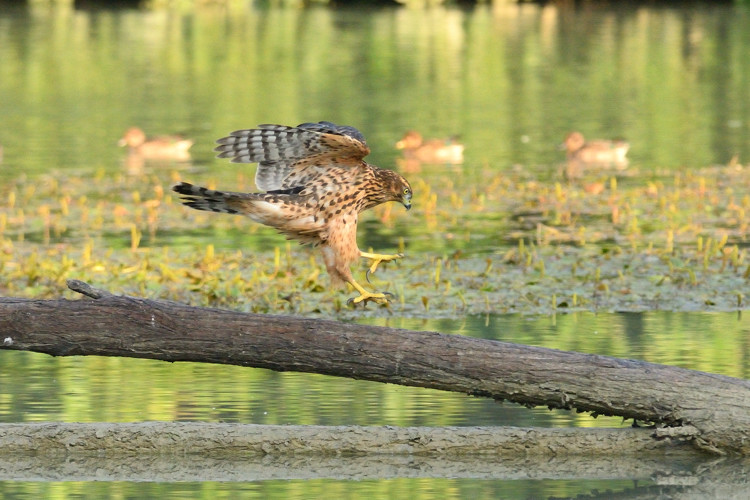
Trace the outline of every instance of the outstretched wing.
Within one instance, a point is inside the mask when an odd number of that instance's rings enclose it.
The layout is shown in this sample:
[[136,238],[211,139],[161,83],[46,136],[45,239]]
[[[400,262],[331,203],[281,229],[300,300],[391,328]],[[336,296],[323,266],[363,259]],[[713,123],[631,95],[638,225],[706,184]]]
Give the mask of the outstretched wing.
[[318,172],[330,166],[342,167],[358,165],[370,151],[363,136],[356,128],[349,126],[339,126],[329,122],[304,123],[294,127],[266,124],[254,129],[238,130],[225,137],[218,140],[219,145],[215,148],[220,158],[231,158],[233,163],[259,163],[255,180],[258,188],[265,191],[281,191],[302,187],[311,170]]

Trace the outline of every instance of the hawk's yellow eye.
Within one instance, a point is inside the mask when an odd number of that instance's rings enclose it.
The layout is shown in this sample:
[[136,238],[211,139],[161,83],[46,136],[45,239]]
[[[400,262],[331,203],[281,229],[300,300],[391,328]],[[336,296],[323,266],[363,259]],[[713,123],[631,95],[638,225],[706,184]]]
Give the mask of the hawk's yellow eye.
[[410,189],[409,188],[405,188],[403,192],[405,194],[403,195],[408,195],[410,193]]

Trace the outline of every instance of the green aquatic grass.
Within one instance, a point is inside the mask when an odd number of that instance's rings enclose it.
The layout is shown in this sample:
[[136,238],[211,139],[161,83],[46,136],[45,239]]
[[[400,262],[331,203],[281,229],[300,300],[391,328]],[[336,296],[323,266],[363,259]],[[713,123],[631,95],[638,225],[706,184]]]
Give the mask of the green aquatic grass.
[[[514,312],[544,314],[572,311],[731,310],[747,308],[750,267],[746,251],[750,206],[750,172],[734,164],[690,173],[616,178],[602,172],[581,180],[541,182],[526,175],[476,172],[485,182],[439,170],[414,176],[415,209],[408,213],[392,205],[381,206],[362,217],[359,246],[385,251],[406,251],[406,259],[380,267],[372,286],[397,295],[390,308],[369,305],[366,314],[394,314],[412,316],[452,316]],[[351,317],[364,313],[345,306],[353,292],[332,290],[319,252],[293,243],[244,218],[194,211],[181,206],[168,187],[185,175],[177,170],[156,170],[149,174],[131,175],[95,172],[90,176],[52,174],[31,182],[22,175],[6,183],[0,190],[0,295],[42,298],[75,295],[65,291],[65,279],[76,278],[114,292],[257,312]],[[235,189],[253,189],[244,173],[212,180],[208,186],[233,185]],[[363,282],[366,262],[361,262],[354,274]]]

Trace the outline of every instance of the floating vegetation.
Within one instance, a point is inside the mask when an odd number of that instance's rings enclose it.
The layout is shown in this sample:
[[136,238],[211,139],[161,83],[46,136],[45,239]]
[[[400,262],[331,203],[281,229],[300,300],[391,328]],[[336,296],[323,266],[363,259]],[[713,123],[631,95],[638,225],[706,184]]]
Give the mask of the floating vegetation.
[[[460,176],[440,170],[414,178],[415,202],[411,213],[379,207],[361,220],[360,247],[404,251],[408,258],[382,266],[374,277],[375,286],[399,296],[390,307],[346,308],[347,291],[331,290],[319,255],[245,219],[188,212],[169,195],[169,185],[180,177],[177,171],[135,176],[95,173],[96,189],[88,176],[66,176],[59,172],[30,182],[23,175],[0,186],[0,296],[57,298],[65,288],[65,279],[78,278],[114,292],[257,312],[352,317],[364,314],[441,317],[495,313],[551,314],[570,311],[733,310],[746,308],[750,271],[747,249],[750,230],[750,170],[734,165],[684,173],[652,175],[647,179],[604,177],[573,182],[553,181],[547,183],[518,174],[475,172]],[[221,183],[248,184],[244,174]]]

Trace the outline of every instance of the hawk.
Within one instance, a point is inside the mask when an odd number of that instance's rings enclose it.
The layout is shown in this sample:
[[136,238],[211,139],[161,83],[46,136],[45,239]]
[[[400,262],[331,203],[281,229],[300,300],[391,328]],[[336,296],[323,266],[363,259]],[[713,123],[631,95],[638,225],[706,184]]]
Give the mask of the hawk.
[[182,203],[194,209],[245,215],[257,222],[274,228],[291,239],[320,247],[326,267],[334,285],[348,283],[360,294],[349,303],[388,302],[387,294],[369,292],[353,278],[350,267],[360,256],[373,261],[367,272],[368,282],[380,263],[401,258],[402,254],[387,255],[363,252],[357,247],[356,234],[359,213],[382,203],[392,201],[401,202],[407,210],[411,208],[412,190],[409,182],[396,172],[369,164],[363,160],[370,151],[362,134],[354,127],[336,125],[330,122],[302,123],[295,127],[267,124],[254,129],[238,130],[219,140],[216,149],[219,158],[230,158],[233,163],[258,163],[255,181],[257,188],[264,192],[248,193],[216,191],[182,182],[172,188],[183,196]]

